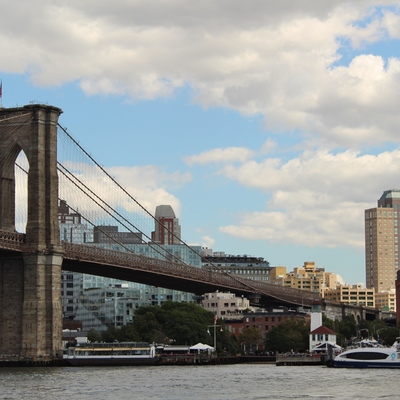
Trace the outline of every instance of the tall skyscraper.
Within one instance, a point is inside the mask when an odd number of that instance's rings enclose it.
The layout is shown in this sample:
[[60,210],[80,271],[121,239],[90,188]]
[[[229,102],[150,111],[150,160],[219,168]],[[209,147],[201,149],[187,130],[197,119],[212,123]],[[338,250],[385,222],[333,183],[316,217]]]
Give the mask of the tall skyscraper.
[[175,215],[174,211],[170,205],[160,205],[156,207],[155,216],[155,231],[152,232],[152,241],[156,243],[165,244],[180,244],[181,234],[181,228],[179,224],[179,219]]
[[399,242],[398,227],[400,218],[400,190],[396,189],[383,191],[382,197],[378,200],[378,207],[365,210],[365,249],[366,271],[366,284],[367,288],[374,288],[376,292],[387,291],[395,288],[396,275],[399,265],[399,259],[398,254]]

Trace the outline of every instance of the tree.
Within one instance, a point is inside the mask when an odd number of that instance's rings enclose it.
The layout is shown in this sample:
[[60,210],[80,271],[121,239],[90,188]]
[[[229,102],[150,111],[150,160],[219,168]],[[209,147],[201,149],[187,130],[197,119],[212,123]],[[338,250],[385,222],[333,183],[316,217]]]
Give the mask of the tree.
[[200,342],[206,343],[209,342],[209,337],[207,333],[207,326],[210,325],[213,320],[213,313],[212,313],[193,303],[181,303],[167,302],[162,307],[162,318],[164,322],[164,328],[168,338],[176,343],[185,344],[194,344]]
[[163,343],[165,339],[166,335],[161,324],[156,316],[159,312],[159,306],[145,306],[147,307],[142,307],[137,310],[133,322],[133,326],[138,335],[139,340],[146,342],[153,343]]
[[110,343],[115,341],[119,341],[118,339],[119,333],[119,329],[112,325],[113,326],[109,326],[107,330],[103,332],[102,331],[101,337],[102,341]]
[[141,307],[136,311],[133,324],[141,340],[151,342],[156,341],[160,343],[173,342],[176,344],[194,344],[201,342],[211,344],[209,336],[207,334],[207,326],[212,324],[213,320],[213,313],[193,303],[187,303],[167,302],[160,306],[153,306]]
[[250,351],[251,352],[255,352],[257,349],[259,344],[262,343],[263,335],[261,329],[260,329],[253,326],[244,330],[244,331],[240,336],[240,342],[244,344],[245,350],[246,352]]
[[126,325],[121,327],[109,326],[108,329],[101,334],[101,340],[104,342],[111,343],[115,341],[120,342],[132,342],[139,341],[139,337],[138,334],[132,325]]
[[223,325],[222,327],[222,331],[217,332],[217,352],[232,355],[237,355],[240,351],[240,344],[236,336],[232,334],[231,335]]
[[303,352],[308,350],[309,346],[309,337],[310,327],[308,323],[306,323],[304,319],[298,319],[292,318],[286,320],[282,323],[272,329],[268,334],[265,343],[267,351],[282,352],[287,352],[292,351]]
[[101,337],[99,333],[93,328],[91,328],[88,333],[87,336],[88,341],[92,343],[101,341]]
[[[140,341],[152,343],[167,344],[169,343],[193,345],[199,342],[205,343],[214,346],[213,341],[214,333],[208,334],[208,327],[214,326],[214,314],[193,303],[187,303],[167,302],[160,306],[144,306],[137,309],[134,317],[133,324],[128,326],[124,326],[120,328],[110,327],[102,334],[102,340],[107,342],[120,341]],[[218,352],[221,351],[235,355],[239,352],[239,345],[235,336],[230,334],[226,329],[217,329],[216,334]],[[217,325],[223,325],[222,321]]]
[[390,346],[396,341],[398,336],[399,336],[399,329],[394,327],[391,327],[387,326],[387,327],[380,331],[379,333],[379,337],[382,341],[382,344],[386,346]]
[[133,342],[140,341],[139,336],[136,330],[133,325],[125,325],[120,328],[120,329],[118,341],[123,342]]
[[355,319],[353,315],[347,315],[340,321],[335,321],[335,328],[334,330],[337,336],[337,343],[341,346],[345,346],[346,342],[350,340],[357,335],[357,327]]

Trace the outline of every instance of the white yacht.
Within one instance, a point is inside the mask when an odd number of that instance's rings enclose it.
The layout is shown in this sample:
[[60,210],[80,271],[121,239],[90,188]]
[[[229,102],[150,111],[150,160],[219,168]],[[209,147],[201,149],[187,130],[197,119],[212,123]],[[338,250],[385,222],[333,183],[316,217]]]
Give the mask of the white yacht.
[[382,347],[376,346],[358,347],[347,350],[335,357],[333,363],[333,367],[360,368],[400,368],[400,337],[396,341],[392,347]]

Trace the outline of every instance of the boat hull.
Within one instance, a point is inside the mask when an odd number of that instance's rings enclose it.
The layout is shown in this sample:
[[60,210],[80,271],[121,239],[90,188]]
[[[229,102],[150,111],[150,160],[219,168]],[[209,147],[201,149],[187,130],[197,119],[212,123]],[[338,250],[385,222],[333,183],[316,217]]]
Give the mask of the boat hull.
[[336,368],[381,368],[396,369],[400,368],[400,362],[388,362],[380,361],[382,362],[360,361],[338,361],[334,360],[333,365]]
[[144,358],[114,357],[100,357],[96,356],[94,357],[86,357],[66,358],[65,362],[67,366],[75,366],[73,367],[82,366],[150,366],[159,364],[160,360],[159,357]]

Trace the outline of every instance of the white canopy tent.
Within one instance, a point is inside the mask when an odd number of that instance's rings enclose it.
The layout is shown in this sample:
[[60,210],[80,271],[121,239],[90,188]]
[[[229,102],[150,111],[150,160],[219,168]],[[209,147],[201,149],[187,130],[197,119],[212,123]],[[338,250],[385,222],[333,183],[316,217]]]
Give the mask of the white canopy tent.
[[312,351],[315,352],[327,352],[329,346],[333,348],[334,351],[341,351],[342,349],[342,347],[332,342],[324,342],[315,346]]
[[190,350],[206,351],[210,352],[213,351],[213,347],[206,344],[201,343],[197,343],[197,344],[191,347],[190,346]]

